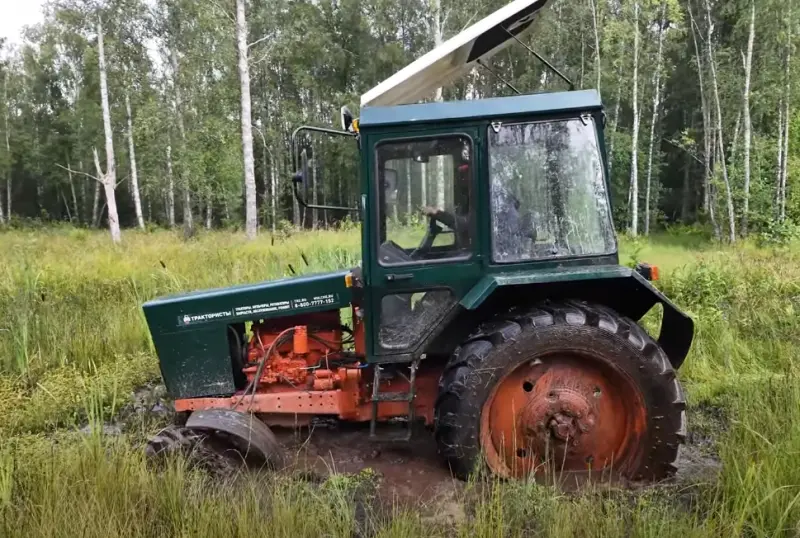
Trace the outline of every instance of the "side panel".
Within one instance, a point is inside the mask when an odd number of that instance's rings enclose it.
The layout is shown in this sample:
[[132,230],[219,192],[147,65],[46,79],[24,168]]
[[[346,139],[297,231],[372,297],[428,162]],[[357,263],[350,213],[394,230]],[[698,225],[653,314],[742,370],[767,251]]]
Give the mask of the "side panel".
[[297,277],[256,284],[193,293],[157,299],[146,303],[143,307],[155,348],[158,355],[163,379],[171,395],[176,398],[184,398],[233,394],[235,386],[229,346],[230,325],[264,319],[331,310],[348,307],[352,299],[352,289],[346,287],[345,278],[347,271]]
[[485,276],[461,301],[464,319],[481,320],[493,313],[519,304],[531,304],[549,299],[575,299],[591,301],[606,305],[623,315],[637,321],[657,304],[663,305],[663,318],[658,341],[675,368],[680,367],[689,352],[694,334],[694,322],[642,276],[629,268],[617,266],[595,266],[510,273],[501,273]]

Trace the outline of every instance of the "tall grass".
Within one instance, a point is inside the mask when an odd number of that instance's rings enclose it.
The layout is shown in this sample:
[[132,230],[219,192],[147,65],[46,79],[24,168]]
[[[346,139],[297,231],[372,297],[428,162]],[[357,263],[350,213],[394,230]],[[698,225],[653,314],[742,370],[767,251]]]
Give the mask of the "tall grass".
[[[319,484],[280,474],[254,473],[223,483],[173,460],[160,471],[146,467],[140,446],[146,430],[110,437],[102,434],[102,424],[115,418],[135,387],[158,378],[158,369],[141,313],[141,303],[157,295],[354,266],[359,260],[358,232],[315,232],[248,242],[232,234],[214,233],[186,242],[175,233],[127,233],[122,247],[108,245],[106,235],[65,229],[37,232],[20,231],[0,234],[0,536],[659,536],[800,536],[800,371],[796,357],[800,342],[800,256],[798,249],[762,250],[747,245],[733,249],[672,236],[645,243],[623,242],[622,259],[645,259],[661,266],[664,277],[658,286],[697,321],[696,343],[680,374],[687,388],[691,414],[702,419],[690,425],[690,435],[711,437],[704,450],[720,460],[721,472],[710,477],[687,476],[674,485],[633,492],[588,491],[569,495],[535,483],[470,483],[455,501],[464,517],[441,518],[437,504],[425,508],[379,504],[374,500],[378,479],[374,475],[335,476]],[[78,434],[75,427],[89,423],[89,434]],[[703,422],[705,410],[711,410],[714,420]]]

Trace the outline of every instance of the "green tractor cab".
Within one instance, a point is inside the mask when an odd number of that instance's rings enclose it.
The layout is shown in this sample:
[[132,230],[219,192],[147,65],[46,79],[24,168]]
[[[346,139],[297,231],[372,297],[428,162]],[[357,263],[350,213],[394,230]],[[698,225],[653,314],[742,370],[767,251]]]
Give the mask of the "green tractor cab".
[[[281,461],[268,426],[307,423],[317,415],[370,423],[373,437],[376,423],[402,418],[406,422],[424,421],[435,435],[441,454],[456,475],[464,478],[482,465],[499,477],[539,475],[556,464],[564,476],[653,480],[671,476],[685,432],[685,400],[675,373],[685,359],[693,338],[693,322],[650,283],[658,270],[644,265],[631,269],[620,266],[610,204],[603,108],[598,91],[570,91],[467,101],[413,104],[437,87],[474,67],[525,31],[546,1],[517,0],[474,25],[364,95],[359,119],[342,109],[342,130],[301,126],[293,139],[308,131],[351,137],[360,150],[361,199],[357,209],[307,204],[308,150],[296,147],[295,194],[303,206],[360,213],[363,260],[359,267],[328,274],[305,276],[158,299],[143,305],[166,383],[177,410],[188,417],[186,425],[156,437],[149,450],[160,454],[200,431],[241,440],[264,460]],[[663,306],[662,327],[656,340],[636,323],[658,303]],[[349,311],[349,324],[342,324],[342,311]]]

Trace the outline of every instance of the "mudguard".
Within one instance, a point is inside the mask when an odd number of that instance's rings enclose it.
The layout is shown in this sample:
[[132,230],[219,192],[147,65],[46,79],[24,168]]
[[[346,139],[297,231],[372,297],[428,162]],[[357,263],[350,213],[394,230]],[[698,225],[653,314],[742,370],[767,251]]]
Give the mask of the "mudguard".
[[674,368],[679,368],[688,354],[694,335],[694,321],[676,306],[663,294],[637,272],[628,267],[616,266],[595,266],[571,268],[563,267],[555,269],[508,273],[495,273],[484,276],[460,301],[460,306],[469,311],[478,311],[490,303],[494,309],[499,304],[526,304],[547,299],[579,299],[603,304],[632,319],[638,321],[657,304],[663,305],[663,314],[658,343],[667,355]]

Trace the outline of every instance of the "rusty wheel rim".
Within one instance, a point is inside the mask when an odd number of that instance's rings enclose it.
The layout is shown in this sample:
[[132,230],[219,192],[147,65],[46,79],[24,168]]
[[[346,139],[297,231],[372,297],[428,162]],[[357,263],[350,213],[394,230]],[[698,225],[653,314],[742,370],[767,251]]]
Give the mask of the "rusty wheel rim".
[[640,440],[646,430],[646,409],[641,392],[631,377],[611,364],[597,357],[575,353],[560,353],[533,359],[520,364],[498,380],[483,407],[481,415],[481,446],[490,470],[499,476],[516,478],[547,473],[607,473],[629,474],[638,466]]

